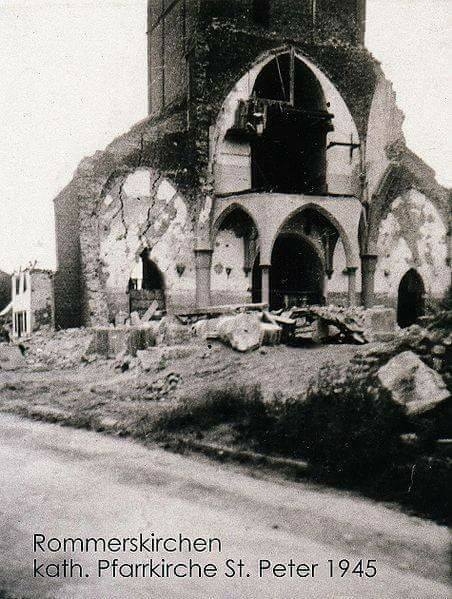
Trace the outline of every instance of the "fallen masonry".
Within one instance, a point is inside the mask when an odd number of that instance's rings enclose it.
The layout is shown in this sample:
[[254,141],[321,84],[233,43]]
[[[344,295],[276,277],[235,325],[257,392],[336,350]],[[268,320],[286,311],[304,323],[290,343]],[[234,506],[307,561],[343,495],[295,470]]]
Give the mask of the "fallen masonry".
[[[39,331],[23,343],[23,355],[14,347],[4,343],[0,347],[0,369],[13,370],[20,368],[25,359],[26,364],[36,369],[77,366],[80,362],[91,363],[98,358],[115,359],[125,371],[131,367],[138,353],[157,347],[176,347],[179,353],[197,344],[217,340],[239,352],[255,351],[263,346],[273,346],[281,343],[295,345],[301,342],[364,344],[381,338],[387,341],[394,338],[397,332],[394,311],[386,308],[343,308],[335,306],[312,306],[294,307],[286,311],[270,311],[265,303],[223,305],[197,309],[192,312],[168,316],[157,310],[157,303],[153,300],[141,318],[136,312],[124,321],[124,314],[118,313],[115,322],[120,324],[101,327],[70,329],[53,332]],[[168,360],[168,356],[163,354],[154,359],[140,357],[142,363]],[[438,346],[434,359],[441,363],[443,347]]]
[[378,377],[382,385],[391,392],[392,398],[398,403],[405,406],[408,415],[416,415],[429,411],[450,397],[450,394],[442,378],[437,372],[425,365],[419,357],[411,351],[406,351],[395,356],[385,365],[378,370]]

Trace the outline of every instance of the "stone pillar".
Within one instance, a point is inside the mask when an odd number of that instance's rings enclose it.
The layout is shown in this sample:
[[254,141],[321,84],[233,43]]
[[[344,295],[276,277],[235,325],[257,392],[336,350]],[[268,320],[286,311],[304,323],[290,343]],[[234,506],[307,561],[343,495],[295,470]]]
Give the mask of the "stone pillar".
[[447,249],[446,263],[449,268],[451,280],[450,278],[450,283],[452,286],[452,221],[449,225],[449,227],[448,231],[446,235]]
[[366,308],[372,308],[375,302],[375,293],[374,289],[375,283],[375,273],[377,264],[378,256],[374,254],[361,255],[362,265],[362,284],[361,303]]
[[327,304],[328,306],[328,282],[329,280],[327,276],[325,275],[323,279],[322,294],[322,298],[324,301],[326,306]]
[[197,249],[195,252],[196,278],[196,307],[205,307],[210,305],[211,301],[211,297],[210,293],[211,289],[211,269],[212,249]]
[[261,301],[264,303],[270,304],[270,265],[260,265],[261,270],[262,286],[262,292]]
[[346,268],[348,279],[348,306],[356,306],[356,275],[357,267],[348,267]]
[[326,269],[324,278],[323,287],[323,296],[325,300],[325,304],[328,305],[329,301],[328,302],[329,281],[331,280],[334,270],[330,269]]

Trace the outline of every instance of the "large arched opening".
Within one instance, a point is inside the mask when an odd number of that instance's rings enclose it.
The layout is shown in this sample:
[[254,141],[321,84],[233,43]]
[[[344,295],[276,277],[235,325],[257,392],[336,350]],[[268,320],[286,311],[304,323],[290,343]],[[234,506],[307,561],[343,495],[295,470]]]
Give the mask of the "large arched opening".
[[398,294],[397,317],[397,321],[400,327],[404,328],[416,323],[419,318],[425,314],[425,287],[422,278],[415,269],[410,269],[402,278],[399,287]]
[[256,79],[252,94],[252,99],[248,109],[248,119],[251,126],[252,188],[270,192],[317,194],[326,194],[326,143],[327,133],[333,129],[331,122],[332,115],[328,113],[325,97],[320,83],[309,67],[292,53],[288,52],[275,57],[263,68]]
[[273,309],[288,308],[295,305],[323,304],[323,290],[325,273],[322,259],[314,244],[304,237],[295,233],[280,233],[273,247],[270,280],[270,302]]
[[341,238],[348,252],[347,238],[341,235],[337,227],[324,213],[310,204],[292,214],[280,227],[272,247],[270,275],[270,304],[276,308],[308,304],[323,304],[327,299],[327,281],[331,276],[334,270],[334,257],[337,241]]

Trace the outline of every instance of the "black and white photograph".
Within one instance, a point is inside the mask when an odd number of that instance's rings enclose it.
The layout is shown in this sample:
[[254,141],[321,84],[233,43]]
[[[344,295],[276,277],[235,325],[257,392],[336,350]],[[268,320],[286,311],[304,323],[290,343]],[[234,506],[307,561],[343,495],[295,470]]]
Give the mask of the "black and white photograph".
[[0,599],[446,599],[451,596],[452,382],[452,305],[451,0],[0,0]]

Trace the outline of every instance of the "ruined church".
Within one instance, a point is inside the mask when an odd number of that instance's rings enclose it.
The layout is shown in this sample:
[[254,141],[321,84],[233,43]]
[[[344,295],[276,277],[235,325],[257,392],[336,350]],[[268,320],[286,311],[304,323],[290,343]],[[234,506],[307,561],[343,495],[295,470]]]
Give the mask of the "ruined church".
[[275,309],[305,304],[384,305],[397,309],[399,325],[407,326],[423,313],[427,303],[441,299],[450,283],[451,244],[450,193],[436,182],[433,170],[407,148],[402,130],[403,116],[397,106],[392,86],[364,45],[366,0],[149,0],[148,5],[148,82],[149,114],[141,123],[80,164],[72,180],[55,199],[58,268],[55,278],[55,320],[58,327],[102,325],[112,322],[118,312],[142,311],[155,299],[163,311],[176,313],[219,304],[265,302]]

